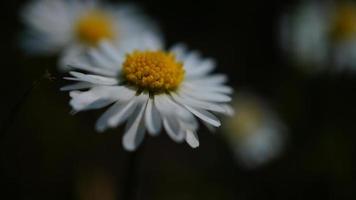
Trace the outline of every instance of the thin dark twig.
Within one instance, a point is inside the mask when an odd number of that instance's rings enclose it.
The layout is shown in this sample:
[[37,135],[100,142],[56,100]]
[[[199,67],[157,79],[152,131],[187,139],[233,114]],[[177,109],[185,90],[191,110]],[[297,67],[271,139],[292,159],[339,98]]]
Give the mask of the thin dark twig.
[[55,80],[54,79],[47,70],[43,75],[32,83],[29,89],[28,88],[24,94],[23,94],[19,100],[11,109],[9,115],[4,121],[1,126],[0,133],[1,134],[0,137],[3,137],[7,132],[13,123],[16,117],[22,106],[28,99],[28,98],[36,87],[45,79],[47,79],[51,81]]

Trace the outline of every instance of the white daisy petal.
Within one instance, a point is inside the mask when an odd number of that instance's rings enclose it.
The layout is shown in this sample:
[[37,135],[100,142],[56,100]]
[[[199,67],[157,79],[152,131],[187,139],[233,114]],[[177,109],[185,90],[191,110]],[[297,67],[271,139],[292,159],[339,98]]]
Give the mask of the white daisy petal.
[[220,120],[214,115],[207,111],[202,109],[193,108],[189,106],[185,105],[186,108],[196,116],[202,120],[216,127],[219,127],[221,124]]
[[111,127],[115,127],[119,125],[123,122],[133,113],[137,106],[138,102],[139,101],[133,100],[131,101],[125,102],[122,104],[118,104],[122,106],[120,108],[119,106],[117,113],[113,114],[108,120],[108,125]]
[[60,57],[58,62],[59,68],[61,71],[66,72],[64,71],[68,71],[72,68],[67,64],[72,63],[76,63],[80,62],[80,56],[84,54],[85,49],[82,45],[76,44],[75,44],[66,48],[62,53]]
[[182,120],[182,108],[178,105],[173,102],[170,98],[165,96],[166,95],[157,95],[155,99],[155,105],[160,113],[162,117],[164,127],[170,137],[177,142],[181,142],[184,138],[184,134],[185,134],[180,125],[180,120]]
[[65,86],[60,88],[61,91],[66,91],[75,90],[86,89],[92,87],[93,85],[92,83],[84,82],[79,82],[77,83]]
[[160,38],[160,37],[152,33],[145,31],[143,31],[135,37],[129,38],[126,40],[120,40],[119,51],[120,52],[131,52],[135,50],[139,50],[143,51],[147,49],[156,50],[157,50],[161,49],[163,41]]
[[144,31],[141,37],[146,37],[142,44],[146,47],[145,48],[156,50],[162,49],[163,47],[162,41],[163,41],[160,34],[154,33],[154,34],[150,32]]
[[216,64],[214,60],[212,59],[207,59],[202,62],[198,64],[194,67],[192,67],[188,72],[187,70],[187,75],[188,77],[195,76],[203,76],[210,72],[214,69]]
[[111,45],[110,44],[107,40],[105,40],[99,43],[99,47],[108,58],[114,63],[121,63],[123,62],[124,56],[119,52]]
[[70,92],[70,96],[72,97],[70,104],[75,111],[80,111],[92,109],[96,109],[104,107],[114,102],[114,101],[121,100],[125,98],[127,98],[127,96],[133,95],[131,91],[131,93],[124,87],[116,86],[97,86],[99,87],[95,87],[88,91],[82,92],[78,91],[74,91]]
[[93,65],[98,67],[110,69],[115,69],[115,63],[110,62],[110,60],[105,57],[102,53],[95,48],[91,48],[88,52],[88,53],[91,58],[91,62],[92,60]]
[[[138,104],[140,104],[137,108],[137,109],[134,113],[130,118],[125,129],[125,133],[123,137],[123,145],[126,150],[130,151],[134,151],[142,142],[144,138],[145,132],[145,127],[143,117],[145,111],[147,100],[146,98],[146,101],[142,101]],[[146,97],[148,98],[148,94]]]
[[188,119],[182,119],[180,122],[181,126],[183,130],[194,130],[194,131],[198,129],[199,125],[198,121],[194,116],[194,115],[187,110],[188,112],[186,113],[190,113],[190,117],[189,121]]
[[231,101],[231,97],[227,95],[219,93],[211,93],[202,91],[198,93],[196,92],[189,91],[189,90],[182,89],[178,92],[183,96],[188,96],[192,98],[195,98],[201,100],[216,102],[227,102]]
[[[119,100],[104,113],[98,120],[96,124],[96,129],[100,132],[102,132],[108,128],[109,128],[109,121],[111,118],[116,116],[131,102],[130,99],[134,97],[135,93],[135,92],[131,90],[124,87],[121,87],[121,92],[120,92],[116,95],[120,95],[118,97]],[[128,117],[127,115],[126,118]]]
[[109,77],[113,77],[118,76],[117,70],[109,69],[104,69],[96,67],[93,67],[88,64],[84,64],[80,63],[81,64],[75,63],[68,63],[67,66],[70,69],[84,70],[84,71],[92,73],[99,75],[107,76]]
[[147,105],[145,113],[145,121],[147,129],[150,134],[154,136],[160,133],[162,125],[162,121],[159,113],[155,105],[154,106],[154,101],[153,99],[149,99]]
[[[64,1],[40,1],[35,1],[25,7],[21,14],[22,19],[27,26],[28,30],[31,34],[25,34],[21,42],[28,43],[22,46],[31,53],[34,53],[30,51],[35,51],[35,53],[42,54],[46,54],[60,51],[71,39],[70,32],[72,19],[70,15],[67,15],[67,9]],[[41,45],[37,44],[41,43]]]
[[195,67],[199,65],[200,59],[200,53],[198,51],[194,51],[190,53],[185,57],[184,62],[184,66],[187,72],[188,73],[194,69]]
[[94,84],[107,85],[114,85],[118,84],[118,83],[117,79],[107,77],[96,75],[89,75],[77,72],[71,71],[73,72],[70,72],[71,75],[81,80],[82,81],[89,82]]
[[[75,81],[82,81],[82,79],[71,77],[65,77],[62,79],[66,80]],[[87,82],[86,81],[86,83],[87,83]]]
[[[96,125],[96,129],[98,132],[102,132],[106,130],[108,127],[108,121],[110,117],[118,112],[122,109],[122,102],[117,102],[112,106],[97,120]],[[129,102],[124,102],[127,103]]]
[[202,78],[194,79],[190,79],[189,82],[192,83],[200,85],[213,85],[222,84],[226,82],[227,80],[227,76],[220,74],[216,74],[218,75],[213,75]]
[[175,94],[172,94],[172,96],[176,101],[182,105],[188,105],[192,107],[195,107],[211,111],[221,113],[226,114],[227,110],[224,106],[225,105],[221,105],[199,100],[183,96],[179,96]]
[[104,107],[112,103],[117,99],[109,94],[111,93],[106,93],[106,90],[103,88],[94,88],[90,90],[85,92],[73,91],[69,94],[72,98],[70,102],[70,104],[75,111],[81,111],[85,110],[96,109]]
[[211,125],[212,124],[207,123],[203,121],[202,122],[205,127],[207,127],[207,128],[210,132],[215,133],[216,131],[216,127]]
[[173,52],[177,59],[177,60],[182,61],[184,61],[186,54],[187,48],[185,44],[180,43],[175,45],[170,49],[170,52]]
[[187,130],[186,133],[186,137],[185,139],[188,144],[193,148],[195,148],[199,147],[199,141],[198,137],[196,133],[190,130]]
[[[183,105],[181,103],[177,101],[177,104],[174,98],[172,99],[168,97],[166,100],[170,105],[175,107],[176,108],[174,112],[175,114],[175,118],[179,119],[179,122],[181,130],[197,130],[199,125],[198,122],[192,113],[185,108],[179,105]],[[173,93],[172,95],[174,95]]]
[[233,90],[231,87],[222,85],[214,86],[209,86],[194,84],[192,84],[188,82],[182,84],[182,89],[184,86],[184,89],[189,90],[195,92],[205,91],[206,92],[213,92],[226,94],[230,94],[234,91]]
[[229,116],[233,116],[235,113],[235,112],[232,106],[226,104],[221,106],[224,107],[225,111],[225,114]]
[[184,130],[181,129],[180,125],[178,120],[173,118],[173,116],[164,116],[163,119],[163,123],[164,127],[167,132],[168,136],[170,136],[171,139],[177,142],[182,142],[184,138]]

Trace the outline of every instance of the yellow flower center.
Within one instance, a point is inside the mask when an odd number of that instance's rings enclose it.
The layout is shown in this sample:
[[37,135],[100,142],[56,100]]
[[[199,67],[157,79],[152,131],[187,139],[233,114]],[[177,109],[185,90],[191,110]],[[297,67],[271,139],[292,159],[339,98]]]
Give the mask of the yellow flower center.
[[161,92],[170,91],[175,89],[179,86],[182,81],[184,77],[185,72],[183,68],[183,64],[175,59],[175,55],[161,51],[135,51],[132,53],[127,55],[125,61],[123,65],[123,73],[124,77],[129,84],[134,86],[141,90],[147,90],[151,92]]
[[115,32],[112,19],[107,15],[104,13],[100,11],[91,11],[81,16],[77,22],[75,31],[77,36],[79,40],[90,45],[95,45],[103,39],[113,39],[115,35]]
[[356,37],[356,7],[352,5],[343,5],[338,8],[337,9],[334,19],[333,24],[331,29],[331,33],[335,40],[341,40],[350,39]]

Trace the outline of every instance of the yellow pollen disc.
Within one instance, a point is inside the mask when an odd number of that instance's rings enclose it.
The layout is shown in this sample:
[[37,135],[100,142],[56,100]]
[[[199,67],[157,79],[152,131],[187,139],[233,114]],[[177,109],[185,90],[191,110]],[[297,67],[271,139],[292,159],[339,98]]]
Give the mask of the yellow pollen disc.
[[100,40],[105,39],[113,39],[115,35],[115,31],[114,28],[113,23],[110,17],[106,15],[106,14],[99,11],[91,11],[81,16],[77,22],[75,31],[78,38],[80,40],[90,45],[96,45]]
[[183,79],[185,72],[182,63],[177,61],[173,54],[160,51],[135,51],[132,53],[127,55],[125,61],[123,65],[123,73],[124,77],[129,84],[134,86],[142,90],[147,90],[151,92],[159,92],[170,91],[175,89],[179,86]]
[[334,18],[333,25],[331,31],[332,35],[335,39],[340,40],[348,39],[356,37],[356,6],[350,5],[345,5],[338,7]]

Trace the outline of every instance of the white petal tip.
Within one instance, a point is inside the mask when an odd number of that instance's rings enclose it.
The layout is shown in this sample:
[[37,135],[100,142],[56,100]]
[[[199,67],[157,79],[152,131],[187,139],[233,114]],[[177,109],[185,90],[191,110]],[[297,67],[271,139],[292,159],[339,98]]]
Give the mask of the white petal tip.
[[108,128],[104,127],[98,127],[97,125],[96,130],[98,133],[102,133],[106,131],[105,130]]
[[127,141],[127,137],[126,139],[125,135],[122,141],[123,148],[127,151],[132,152],[136,150],[138,146],[131,143],[132,142]]
[[197,144],[190,144],[190,147],[194,149],[198,148],[200,144],[199,143]]
[[134,152],[136,149],[136,148],[129,146],[124,146],[126,145],[123,146],[126,151],[130,152]]
[[220,127],[221,126],[221,122],[219,121],[213,121],[215,122],[210,124],[213,125],[215,127]]
[[109,127],[114,128],[118,125],[117,124],[115,121],[111,120],[109,120],[108,123],[107,123]]
[[160,132],[160,131],[153,130],[147,127],[147,130],[150,135],[154,137],[158,136]]
[[185,139],[189,146],[195,149],[195,148],[199,147],[200,144],[199,141],[198,137],[196,133],[188,130],[186,133],[186,137]]
[[229,112],[228,110],[226,114],[231,117],[235,115],[235,111],[233,110],[229,110]]

